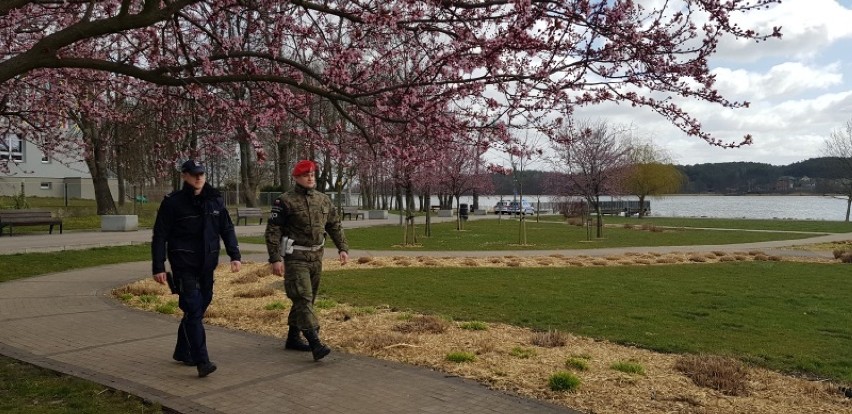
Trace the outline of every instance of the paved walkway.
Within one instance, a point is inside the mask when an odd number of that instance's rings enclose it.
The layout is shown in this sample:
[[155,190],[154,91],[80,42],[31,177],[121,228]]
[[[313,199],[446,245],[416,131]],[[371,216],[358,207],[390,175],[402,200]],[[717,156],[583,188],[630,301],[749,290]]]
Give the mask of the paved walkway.
[[[220,370],[207,378],[198,379],[194,368],[181,365],[170,360],[177,323],[173,317],[127,308],[111,298],[108,293],[112,288],[149,276],[149,262],[137,262],[83,269],[0,283],[0,354],[87,379],[146,398],[183,413],[301,413],[314,409],[318,413],[570,413],[574,411],[546,403],[490,390],[479,384],[422,368],[335,352],[320,362],[314,362],[303,353],[283,351],[281,339],[208,326],[209,350]],[[127,233],[77,233],[4,236],[0,240],[0,253],[41,251],[148,242],[150,230]],[[624,251],[780,249],[787,245],[852,239],[852,234],[839,234],[794,241],[753,243],[747,245],[514,252],[510,254],[611,254]],[[264,261],[263,245],[246,245],[248,260]],[[399,222],[391,220],[346,221],[346,227]],[[262,234],[263,226],[238,226],[239,235]],[[463,256],[504,254],[508,252],[456,252]],[[386,252],[353,251],[351,256],[382,255]],[[432,254],[446,256],[449,252],[410,252],[417,255]]]

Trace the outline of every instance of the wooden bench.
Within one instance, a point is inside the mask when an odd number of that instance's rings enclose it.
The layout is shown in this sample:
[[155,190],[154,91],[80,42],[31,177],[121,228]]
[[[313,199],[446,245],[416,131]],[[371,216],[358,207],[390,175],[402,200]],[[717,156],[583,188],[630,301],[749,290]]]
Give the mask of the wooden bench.
[[358,218],[365,219],[365,215],[363,211],[359,211],[357,207],[343,207],[342,216],[345,221],[347,215],[351,221],[353,219],[358,220]]
[[242,219],[247,226],[247,218],[259,218],[259,224],[262,224],[263,218],[263,213],[261,208],[237,208],[237,226]]
[[9,234],[11,237],[14,226],[24,226],[49,225],[49,231],[51,235],[55,225],[58,225],[60,234],[63,230],[62,219],[53,217],[51,212],[47,210],[40,210],[22,209],[20,210],[0,210],[0,236],[2,236],[2,231],[4,227],[9,227]]

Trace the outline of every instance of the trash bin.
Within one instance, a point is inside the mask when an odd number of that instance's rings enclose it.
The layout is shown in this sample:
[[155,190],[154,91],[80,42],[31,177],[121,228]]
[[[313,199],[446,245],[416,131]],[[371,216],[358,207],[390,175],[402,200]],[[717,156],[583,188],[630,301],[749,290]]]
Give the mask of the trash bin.
[[459,215],[461,219],[466,220],[468,219],[468,204],[460,204],[459,209]]

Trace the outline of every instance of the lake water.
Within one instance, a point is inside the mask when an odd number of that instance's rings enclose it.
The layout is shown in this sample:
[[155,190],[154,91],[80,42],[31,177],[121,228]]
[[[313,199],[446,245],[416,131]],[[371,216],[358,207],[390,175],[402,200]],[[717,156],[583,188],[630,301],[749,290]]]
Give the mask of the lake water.
[[[839,221],[845,220],[846,200],[823,196],[750,196],[688,195],[673,195],[660,198],[649,198],[652,216],[675,217],[751,218],[758,219],[791,219]],[[500,200],[500,196],[480,197],[480,207],[491,208]],[[534,206],[539,199],[542,203],[552,201],[550,196],[525,196]],[[604,196],[601,201],[618,200],[637,200],[637,197],[614,197]],[[461,197],[461,203],[472,203],[471,197]],[[505,200],[513,200],[512,194],[501,198]],[[437,199],[432,202],[437,205]]]

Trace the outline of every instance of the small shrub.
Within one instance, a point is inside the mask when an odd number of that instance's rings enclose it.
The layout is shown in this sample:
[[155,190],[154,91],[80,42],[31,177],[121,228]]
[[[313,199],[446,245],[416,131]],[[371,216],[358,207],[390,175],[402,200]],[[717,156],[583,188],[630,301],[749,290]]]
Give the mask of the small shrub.
[[572,266],[580,267],[584,267],[585,265],[585,263],[581,261],[576,260],[572,260],[567,262]]
[[498,264],[503,262],[501,258],[492,258],[488,261],[493,264]]
[[598,266],[605,266],[609,263],[605,260],[597,259],[593,261],[592,260],[592,264]]
[[464,266],[473,267],[477,267],[479,266],[478,262],[474,259],[473,259],[467,258],[469,259],[465,259],[460,263]]
[[152,304],[161,302],[159,296],[155,295],[148,294],[144,294],[138,296],[140,302],[147,304]]
[[431,333],[436,334],[445,332],[447,330],[449,323],[445,320],[435,316],[415,316],[408,321],[394,327],[393,330],[405,333]]
[[397,260],[399,261],[395,261],[395,264],[399,266],[406,267],[411,266],[412,263],[408,260]]
[[474,354],[469,352],[452,352],[447,354],[446,359],[451,362],[460,363],[474,362],[476,358]]
[[852,263],[852,252],[848,252],[842,255],[841,254],[840,261],[843,263]]
[[368,315],[372,315],[377,313],[377,309],[375,307],[369,306],[366,306],[362,307],[357,307],[353,309],[353,314],[354,314],[358,316]]
[[357,263],[360,264],[365,264],[370,262],[374,259],[372,257],[368,257],[362,256],[357,259]]
[[459,325],[460,328],[463,329],[468,330],[483,331],[488,329],[488,325],[483,322],[476,321],[472,321],[470,322],[466,322]]
[[331,309],[337,306],[338,304],[335,300],[331,299],[317,299],[314,304],[314,307],[318,309]]
[[663,264],[672,264],[677,263],[677,261],[671,258],[663,257],[661,257],[656,259],[656,263]]
[[630,374],[644,375],[645,373],[644,367],[640,364],[635,362],[627,361],[619,361],[612,364],[610,368],[614,370]]
[[565,364],[567,368],[574,369],[580,371],[584,371],[588,370],[588,358],[576,357],[571,357],[566,360]]
[[560,371],[550,376],[548,383],[549,388],[553,391],[573,391],[577,389],[581,383],[580,379],[570,372]]
[[155,308],[156,312],[167,314],[171,315],[176,313],[178,308],[178,303],[175,301],[170,301],[159,305]]
[[696,255],[693,255],[688,258],[689,261],[694,262],[702,263],[707,261],[708,260],[704,257]]
[[722,256],[724,257],[719,257],[719,261],[722,262],[731,262],[737,260],[733,257],[727,256]]
[[118,297],[121,301],[126,302],[128,302],[134,298],[134,295],[133,295],[129,293],[123,293],[118,296]]
[[275,295],[275,290],[271,287],[267,286],[258,288],[235,292],[233,297],[246,298],[260,298]]
[[751,256],[761,255],[764,254],[762,251],[756,251],[752,250],[754,251],[748,251],[748,253],[747,254]]
[[727,254],[726,252],[722,251],[713,251],[712,254],[719,257],[726,256]]
[[548,348],[552,348],[564,346],[567,342],[567,335],[559,331],[554,330],[550,330],[545,332],[535,332],[532,337],[532,344],[535,345]]
[[520,262],[518,261],[513,260],[506,263],[506,266],[513,267],[520,267]]
[[653,263],[650,260],[646,259],[636,259],[635,262],[636,264],[649,265]]
[[761,254],[754,255],[753,258],[756,261],[768,261],[769,259],[770,258],[766,255],[761,253]]
[[522,359],[527,359],[532,357],[536,355],[535,350],[530,348],[515,347],[508,353],[512,356]]
[[618,261],[618,264],[622,265],[629,266],[634,264],[634,261],[627,259],[623,260]]
[[629,223],[625,223],[623,226],[624,229],[632,230],[635,226],[634,225]]
[[847,250],[845,249],[834,249],[833,252],[832,252],[835,259],[840,259],[843,255],[847,253]]
[[676,361],[675,368],[691,379],[698,386],[714,389],[727,395],[736,396],[747,395],[748,373],[747,367],[737,360],[718,356],[685,356]]
[[782,257],[781,256],[773,255],[771,256],[769,256],[768,259],[770,261],[782,261]]
[[278,310],[282,310],[287,309],[287,305],[284,302],[280,301],[275,301],[265,305],[264,309],[268,311]]
[[748,257],[744,255],[739,254],[734,256],[734,258],[738,261],[745,261],[749,258]]

